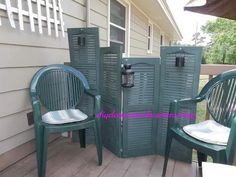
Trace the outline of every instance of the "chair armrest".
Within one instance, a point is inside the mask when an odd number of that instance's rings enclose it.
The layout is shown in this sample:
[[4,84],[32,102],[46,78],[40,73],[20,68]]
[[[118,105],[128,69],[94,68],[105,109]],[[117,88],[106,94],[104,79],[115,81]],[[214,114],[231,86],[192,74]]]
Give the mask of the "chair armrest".
[[168,127],[174,126],[175,124],[175,118],[171,116],[174,116],[172,115],[178,114],[180,106],[180,105],[185,104],[195,104],[202,101],[205,98],[200,97],[196,97],[194,98],[186,98],[178,100],[175,100],[170,103],[169,110],[169,115],[170,113],[171,117],[168,118]]
[[33,110],[34,122],[36,124],[40,123],[42,121],[41,118],[41,108],[40,101],[36,99],[32,98],[32,106]]
[[175,100],[170,103],[169,112],[173,114],[177,114],[179,111],[179,106],[182,104],[192,104],[190,103],[194,104],[202,101],[204,98],[200,97],[196,97],[194,98],[188,98],[177,100]]
[[85,93],[89,96],[93,97],[94,99],[94,104],[95,112],[94,110],[95,116],[99,113],[100,113],[101,109],[101,95],[97,94],[97,92],[92,90],[87,90],[89,89],[86,90],[85,88]]
[[204,98],[200,97],[196,97],[194,98],[188,98],[177,100],[176,99],[177,103],[178,104],[182,104],[195,103],[201,102]]

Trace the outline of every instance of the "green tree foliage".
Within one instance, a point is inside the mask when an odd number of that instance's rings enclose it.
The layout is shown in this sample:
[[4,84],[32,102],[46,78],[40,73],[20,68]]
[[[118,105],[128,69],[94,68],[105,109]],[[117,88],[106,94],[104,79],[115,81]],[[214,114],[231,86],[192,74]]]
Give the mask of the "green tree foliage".
[[206,46],[205,51],[204,57],[205,57],[207,63],[231,64],[236,64],[236,21],[219,18],[218,17],[215,21],[211,21],[207,22],[207,24],[201,27],[201,29],[204,33],[208,34],[211,38],[211,42]]

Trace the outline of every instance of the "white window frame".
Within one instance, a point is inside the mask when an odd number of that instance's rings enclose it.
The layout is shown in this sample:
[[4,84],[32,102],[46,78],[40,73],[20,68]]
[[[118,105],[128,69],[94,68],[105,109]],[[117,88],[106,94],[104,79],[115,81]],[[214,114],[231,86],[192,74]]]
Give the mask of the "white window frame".
[[[148,32],[147,36],[148,42],[149,43],[150,40],[150,44],[148,44],[147,48],[147,53],[152,54],[153,50],[153,32],[154,28],[153,27],[153,23],[150,21],[149,20],[148,27]],[[149,27],[150,29],[150,36],[149,33]]]
[[126,21],[125,28],[122,27],[111,22],[110,19],[110,0],[108,0],[108,39],[107,46],[110,47],[110,41],[111,43],[110,34],[110,26],[113,26],[120,29],[125,31],[125,50],[124,48],[125,53],[123,53],[124,58],[125,57],[129,57],[130,55],[130,26],[131,10],[131,6],[129,1],[127,0],[115,0],[125,7],[126,11],[125,18]]

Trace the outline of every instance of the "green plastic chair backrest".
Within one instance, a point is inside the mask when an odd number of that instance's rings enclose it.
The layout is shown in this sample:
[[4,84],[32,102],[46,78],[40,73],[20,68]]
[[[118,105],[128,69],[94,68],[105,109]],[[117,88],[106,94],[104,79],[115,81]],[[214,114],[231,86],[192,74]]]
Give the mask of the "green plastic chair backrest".
[[60,64],[56,64],[54,65],[50,65],[43,68],[38,71],[33,77],[30,87],[30,92],[32,99],[36,99],[40,100],[41,104],[49,111],[60,110],[74,108],[78,105],[80,99],[84,92],[84,89],[89,89],[88,83],[84,75],[79,71],[71,67]]
[[218,75],[207,83],[202,90],[199,95],[201,97],[206,98],[207,102],[207,108],[212,118],[217,122],[225,126],[230,127],[233,120],[236,116],[236,70],[231,70]]

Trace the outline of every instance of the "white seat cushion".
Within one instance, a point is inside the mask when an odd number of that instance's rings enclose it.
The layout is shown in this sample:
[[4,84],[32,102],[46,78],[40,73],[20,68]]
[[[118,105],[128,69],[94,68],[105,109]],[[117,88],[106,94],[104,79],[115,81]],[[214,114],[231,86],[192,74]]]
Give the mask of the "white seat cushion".
[[49,124],[62,124],[76,122],[81,121],[87,119],[88,116],[79,110],[77,109],[67,109],[69,110],[65,110],[51,111],[47,113],[42,116],[42,121]]
[[183,129],[187,134],[197,139],[208,143],[220,145],[227,145],[228,140],[230,131],[230,128],[224,126],[220,124],[213,120],[207,120],[197,124],[192,124],[184,126]]

